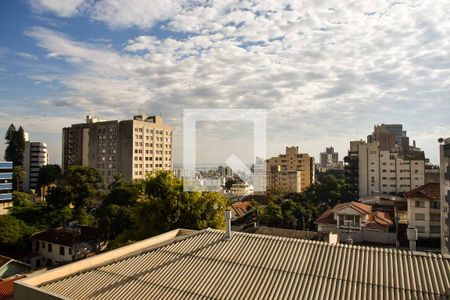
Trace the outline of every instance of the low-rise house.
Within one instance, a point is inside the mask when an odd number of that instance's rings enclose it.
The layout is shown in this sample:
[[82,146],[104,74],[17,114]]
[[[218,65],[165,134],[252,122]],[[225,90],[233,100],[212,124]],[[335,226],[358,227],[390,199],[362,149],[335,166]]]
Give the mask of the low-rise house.
[[369,242],[387,244],[394,244],[396,239],[395,233],[389,232],[393,223],[392,219],[388,213],[381,211],[372,209],[371,205],[361,203],[352,201],[353,202],[341,203],[321,214],[315,222],[318,226],[318,232],[328,233],[329,232],[337,233],[342,241],[350,238],[354,242]]
[[248,184],[249,183],[235,183],[231,186],[230,191],[230,193],[235,196],[245,196],[253,194],[253,186]]
[[85,226],[69,226],[43,231],[35,234],[31,237],[32,243],[32,248],[34,253],[40,256],[40,260],[36,260],[35,267],[40,267],[46,265],[52,265],[70,262],[84,258],[94,253],[98,253],[104,249],[106,245],[101,241],[99,232],[96,228]]
[[419,240],[420,239],[440,238],[440,187],[439,183],[428,183],[404,194],[408,203],[408,222],[410,226],[414,226],[417,230]]

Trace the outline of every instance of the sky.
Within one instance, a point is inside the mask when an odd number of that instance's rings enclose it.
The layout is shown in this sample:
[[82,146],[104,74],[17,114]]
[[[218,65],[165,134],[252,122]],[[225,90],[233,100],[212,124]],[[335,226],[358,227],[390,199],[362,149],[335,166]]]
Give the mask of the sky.
[[[18,0],[0,2],[0,134],[3,135],[10,123],[23,126],[33,140],[46,142],[49,147],[51,163],[61,163],[61,128],[83,122],[86,115],[94,115],[103,119],[128,119],[137,113],[160,114],[175,128],[174,145],[175,164],[180,164],[182,156],[182,123],[183,109],[202,108],[255,108],[267,110],[267,154],[274,155],[283,152],[286,146],[297,145],[300,150],[316,157],[328,146],[334,146],[342,158],[348,150],[349,141],[363,139],[373,131],[374,124],[389,123],[402,123],[410,136],[434,163],[438,163],[438,137],[450,137],[450,0],[410,1],[295,1],[273,0],[261,1],[215,0]],[[217,123],[199,125],[201,147],[197,149],[198,160],[204,163],[219,161],[229,153],[251,148],[252,124]]]

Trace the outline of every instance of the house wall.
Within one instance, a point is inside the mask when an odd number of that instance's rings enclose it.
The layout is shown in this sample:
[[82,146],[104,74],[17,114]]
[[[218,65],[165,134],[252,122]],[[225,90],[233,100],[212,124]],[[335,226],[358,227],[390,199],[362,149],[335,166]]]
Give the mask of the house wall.
[[[53,264],[61,262],[71,261],[72,259],[72,254],[69,254],[70,247],[52,243],[49,243],[45,241],[37,240],[33,239],[32,242],[33,251],[39,254],[47,260],[51,260],[51,264]],[[60,247],[64,247],[64,255],[60,255]],[[48,244],[52,244],[52,252],[48,251]],[[39,242],[39,248],[37,248],[37,243],[35,242]]]
[[[440,215],[440,208],[432,208],[431,205],[434,202],[428,199],[418,198],[408,198],[408,224],[414,226],[418,229],[418,238],[440,238],[440,230],[435,232],[431,232],[431,226],[436,226],[440,228],[440,219],[435,220],[437,221],[432,221],[432,214]],[[417,219],[417,214],[423,214],[424,220]],[[416,201],[419,201],[424,207],[416,207]],[[439,200],[434,201],[439,203]]]

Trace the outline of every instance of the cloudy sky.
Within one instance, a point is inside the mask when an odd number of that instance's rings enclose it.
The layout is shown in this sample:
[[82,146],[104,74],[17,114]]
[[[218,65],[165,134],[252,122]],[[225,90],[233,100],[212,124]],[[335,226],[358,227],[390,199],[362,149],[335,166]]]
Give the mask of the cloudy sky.
[[[164,0],[18,0],[0,1],[0,134],[12,122],[25,127],[33,139],[48,142],[52,163],[60,163],[61,128],[82,121],[87,114],[96,115],[104,119],[127,118],[138,112],[162,114],[167,122],[176,127],[176,160],[180,163],[181,153],[182,114],[184,108],[265,108],[268,112],[268,154],[283,152],[285,145],[298,145],[302,151],[317,156],[327,146],[333,145],[342,155],[347,151],[349,141],[366,137],[376,123],[402,123],[410,136],[434,163],[438,161],[437,137],[450,135],[450,0],[396,1],[312,1]],[[211,139],[200,155],[204,161],[214,160],[214,154],[247,147],[252,136],[245,122],[237,127],[219,123],[205,128]]]

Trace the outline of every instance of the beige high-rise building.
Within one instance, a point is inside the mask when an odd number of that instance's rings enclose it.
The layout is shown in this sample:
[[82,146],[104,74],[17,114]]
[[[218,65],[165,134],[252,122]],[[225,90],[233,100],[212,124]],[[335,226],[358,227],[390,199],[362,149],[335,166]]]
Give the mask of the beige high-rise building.
[[304,190],[314,183],[314,158],[305,153],[299,153],[299,148],[294,146],[292,147],[286,147],[286,154],[280,154],[279,156],[270,158],[266,161],[267,167],[266,166],[267,174],[267,190],[270,191],[293,192],[293,191],[300,192]]
[[142,179],[148,173],[158,170],[165,170],[169,171],[173,170],[172,151],[173,128],[169,125],[165,124],[161,116],[151,116],[137,115],[131,120],[115,121],[102,121],[88,117],[85,124],[76,124],[69,128],[63,128],[63,167],[66,168],[73,165],[82,165],[94,167],[101,173],[108,185],[116,174],[122,174],[129,180]]

